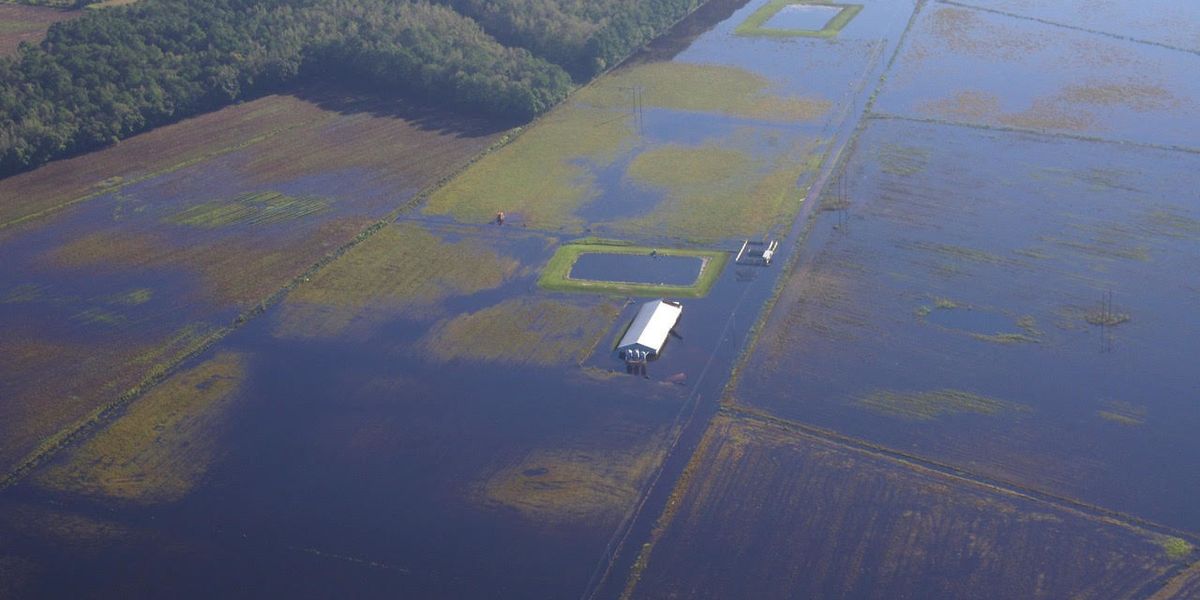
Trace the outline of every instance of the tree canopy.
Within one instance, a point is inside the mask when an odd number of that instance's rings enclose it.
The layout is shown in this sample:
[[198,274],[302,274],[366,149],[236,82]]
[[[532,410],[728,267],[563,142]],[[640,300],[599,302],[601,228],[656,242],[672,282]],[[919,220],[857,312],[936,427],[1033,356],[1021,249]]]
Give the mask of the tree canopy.
[[624,58],[690,11],[703,0],[436,0],[230,0],[144,0],[127,6],[93,11],[77,19],[53,25],[39,46],[23,45],[16,57],[0,59],[0,177],[64,156],[104,146],[144,130],[306,80],[346,80],[373,91],[511,119],[528,119],[549,109],[566,97],[575,81],[584,81]]

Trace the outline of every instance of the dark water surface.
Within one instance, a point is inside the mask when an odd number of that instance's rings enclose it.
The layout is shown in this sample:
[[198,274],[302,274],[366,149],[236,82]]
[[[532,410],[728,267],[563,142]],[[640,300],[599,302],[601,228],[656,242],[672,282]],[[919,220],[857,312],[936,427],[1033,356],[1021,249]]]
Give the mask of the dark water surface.
[[695,282],[704,261],[698,257],[653,255],[586,253],[579,256],[568,275],[574,279],[674,285],[689,285]]

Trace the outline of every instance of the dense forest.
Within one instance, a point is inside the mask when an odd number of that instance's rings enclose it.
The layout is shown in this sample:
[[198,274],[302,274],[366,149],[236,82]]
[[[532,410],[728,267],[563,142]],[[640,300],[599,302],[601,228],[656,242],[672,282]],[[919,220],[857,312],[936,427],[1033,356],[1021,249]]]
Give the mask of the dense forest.
[[23,46],[16,57],[0,59],[0,177],[25,170],[62,156],[101,147],[138,132],[261,93],[283,89],[304,81],[337,79],[379,93],[456,107],[461,111],[524,120],[546,111],[564,98],[572,87],[622,60],[704,0],[373,0],[142,0],[129,6],[92,11],[73,21],[55,24],[39,46]]

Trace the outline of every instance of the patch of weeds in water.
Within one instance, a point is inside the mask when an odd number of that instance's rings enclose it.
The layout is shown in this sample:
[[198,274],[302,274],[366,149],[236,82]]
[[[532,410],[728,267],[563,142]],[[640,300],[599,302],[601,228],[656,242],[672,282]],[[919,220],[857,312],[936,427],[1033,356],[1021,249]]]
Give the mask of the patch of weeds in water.
[[327,212],[330,208],[328,202],[318,197],[294,197],[272,191],[241,194],[229,201],[215,201],[195,205],[170,217],[168,221],[175,224],[206,228],[215,228],[236,225],[265,225],[303,218]]
[[478,486],[476,494],[480,502],[486,506],[514,510],[530,521],[551,526],[565,523],[594,524],[596,520],[616,521],[640,493],[642,482],[662,459],[663,450],[651,444],[631,447],[626,450],[574,447],[535,450],[519,461],[497,471]]
[[1013,344],[1040,344],[1043,333],[1037,326],[1036,319],[1031,315],[1025,315],[1017,319],[1017,326],[1021,328],[1023,332],[1000,332],[989,334],[974,332],[970,335],[975,339],[991,343],[1008,345]]
[[423,318],[437,311],[437,304],[444,298],[467,295],[498,287],[515,274],[520,264],[516,259],[503,255],[481,241],[467,240],[450,242],[413,224],[395,224],[387,227],[345,254],[336,262],[290,292],[280,313],[276,334],[282,337],[304,338],[336,336],[346,331],[358,320],[369,327],[372,315],[402,315],[414,318]]
[[245,375],[245,357],[235,353],[225,352],[167,379],[128,407],[122,415],[79,446],[68,451],[65,457],[37,476],[35,481],[47,488],[143,503],[169,502],[183,498],[200,481],[220,452],[220,434]]
[[0,297],[0,302],[8,304],[14,304],[36,302],[46,300],[48,297],[45,286],[34,284],[20,284],[13,287],[2,297]]
[[1017,112],[1004,112],[998,95],[974,90],[963,90],[950,97],[926,102],[917,107],[917,111],[948,119],[997,124],[1015,128],[1041,130],[1083,131],[1094,127],[1096,119],[1093,115],[1061,105],[1057,98],[1041,98],[1034,100],[1027,109]]
[[1013,251],[1017,254],[1023,257],[1038,260],[1045,260],[1053,257],[1049,253],[1040,249],[1032,248],[1023,248]]
[[925,317],[932,313],[932,308],[926,305],[922,305],[915,309],[914,313],[919,317]]
[[[827,0],[770,0],[734,29],[735,35],[748,36],[833,38],[863,9],[863,5],[834,3]],[[835,7],[840,9],[821,29],[783,29],[768,27],[767,22],[789,6]]]
[[1125,313],[1110,312],[1100,309],[1096,309],[1086,312],[1083,319],[1090,325],[1111,327],[1128,322],[1131,318],[1129,314]]
[[813,121],[827,115],[833,104],[825,99],[774,93],[770,79],[747,70],[732,66],[675,62],[657,62],[641,64],[619,70],[579,92],[579,101],[613,110],[628,111],[630,100],[629,88],[641,87],[643,91],[642,101],[646,106],[684,111],[717,113],[766,121]]
[[1091,167],[1074,169],[1059,167],[1042,166],[1033,171],[1032,176],[1039,179],[1047,179],[1058,182],[1069,183],[1081,183],[1087,186],[1090,191],[1099,192],[1118,190],[1134,192],[1140,192],[1133,182],[1138,176],[1138,172],[1115,167]]
[[1097,416],[1108,421],[1122,425],[1132,427],[1144,424],[1147,411],[1145,407],[1122,401],[1109,401],[1104,404],[1104,408],[1096,412]]
[[[598,381],[609,381],[627,376],[627,374],[613,369],[603,369],[592,366],[583,366],[580,371],[587,378]],[[615,348],[618,342],[613,342],[612,347]]]
[[1178,537],[1168,536],[1160,540],[1160,545],[1168,557],[1173,560],[1183,560],[1189,557],[1192,553],[1194,549],[1192,544]]
[[121,294],[109,296],[106,300],[109,304],[124,306],[136,306],[144,304],[152,299],[153,295],[153,290],[149,288],[137,288]]
[[1150,211],[1143,219],[1145,228],[1149,233],[1177,239],[1194,239],[1200,236],[1200,220],[1182,212],[1175,208],[1160,208]]
[[[729,253],[724,251],[689,249],[653,249],[648,247],[624,246],[605,244],[568,243],[559,247],[542,272],[537,285],[546,290],[625,296],[695,298],[706,296],[720,275],[729,257]],[[703,261],[695,283],[689,286],[681,286],[575,279],[570,277],[571,270],[580,256],[588,253],[607,254],[651,255],[652,250],[662,256],[699,257]]]
[[928,252],[945,258],[984,264],[1003,264],[1009,261],[1000,256],[973,248],[955,245],[931,242],[923,241],[901,241],[894,243],[899,247],[905,250]]
[[580,105],[573,100],[537,122],[510,143],[483,157],[431,195],[423,209],[424,214],[449,215],[460,221],[481,223],[493,221],[498,211],[505,211],[512,223],[543,229],[581,230],[585,222],[573,213],[598,195],[593,167],[600,168],[612,164],[633,139],[633,130],[620,113]]
[[804,189],[798,185],[800,178],[818,168],[822,157],[811,143],[798,144],[792,151],[782,153],[771,161],[753,158],[746,154],[712,144],[703,146],[666,145],[648,150],[634,158],[626,175],[636,183],[666,192],[666,197],[649,213],[610,224],[615,229],[633,232],[660,231],[666,235],[698,242],[761,236],[790,222],[804,200]]
[[1089,240],[1058,238],[1046,236],[1042,240],[1091,257],[1110,260],[1131,260],[1145,262],[1150,260],[1150,253],[1146,247],[1135,245],[1117,239]]
[[1163,110],[1178,107],[1182,102],[1169,90],[1160,86],[1129,82],[1123,83],[1079,84],[1066,86],[1061,95],[1067,102],[1105,106],[1128,106],[1139,112]]
[[904,392],[888,390],[876,391],[856,399],[855,403],[860,406],[879,413],[911,420],[932,420],[945,415],[968,413],[984,415],[995,415],[1006,412],[1030,410],[1026,406],[955,389],[940,389],[931,391],[915,392]]
[[26,536],[47,540],[66,546],[90,546],[103,545],[130,535],[132,530],[120,523],[40,505],[22,503],[0,505],[0,525],[9,530],[14,531]]
[[447,361],[462,359],[494,363],[539,366],[548,366],[569,363],[580,364],[591,352],[619,314],[619,305],[609,301],[584,303],[538,298],[515,298],[475,312],[462,314],[437,323],[418,345],[422,356]]
[[930,156],[930,149],[893,143],[882,144],[878,153],[881,171],[889,174],[904,177],[912,176],[923,172],[928,164]]
[[1040,343],[1040,339],[1026,334],[1009,332],[1003,333],[986,334],[975,332],[971,332],[971,337],[977,340],[992,343],[1005,345],[1033,343],[1034,344]]
[[937,298],[934,305],[936,309],[949,310],[959,308],[959,304],[950,299],[944,298]]
[[72,320],[80,323],[113,326],[124,324],[127,320],[125,316],[97,307],[91,307],[75,314],[71,317]]

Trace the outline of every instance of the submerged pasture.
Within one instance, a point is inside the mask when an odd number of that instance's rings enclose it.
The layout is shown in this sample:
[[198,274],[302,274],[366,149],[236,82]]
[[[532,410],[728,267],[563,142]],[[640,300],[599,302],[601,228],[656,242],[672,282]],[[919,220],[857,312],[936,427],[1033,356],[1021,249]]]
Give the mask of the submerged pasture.
[[1060,494],[1185,529],[1197,528],[1190,457],[1200,450],[1188,432],[1200,424],[1200,409],[1188,402],[1194,391],[1187,364],[1199,349],[1185,324],[1197,307],[1197,295],[1185,274],[1200,258],[1200,215],[1189,194],[1197,157],[1189,153],[877,119],[868,126],[844,172],[845,185],[830,193],[809,237],[810,259],[794,271],[735,393],[737,402],[1021,485]]
[[[252,101],[0,182],[24,201],[0,206],[0,272],[0,355],[0,396],[20,399],[0,409],[0,459],[17,461],[39,447],[59,449],[0,493],[0,595],[173,595],[207,597],[237,594],[570,597],[940,595],[1182,597],[1195,588],[1194,432],[1200,413],[1189,404],[1187,317],[1200,305],[1200,288],[1178,275],[1200,261],[1194,154],[996,129],[1040,129],[1177,144],[1163,118],[1168,104],[1189,114],[1190,83],[1121,80],[1158,59],[1153,45],[1119,56],[1108,41],[1066,34],[1045,43],[1042,23],[940,2],[867,1],[829,37],[738,35],[775,0],[754,0],[703,12],[536,123],[503,137],[494,127],[324,91]],[[579,248],[600,242],[708,258],[697,293],[645,377],[627,376],[612,350],[648,290],[605,284],[569,291],[545,283],[548,274],[567,281]],[[1026,56],[1120,75],[1067,91],[1035,120],[1005,121],[1010,102],[948,81]],[[720,266],[743,238],[782,240],[776,267]],[[831,152],[842,173],[812,206],[805,199]],[[1059,117],[1073,103],[1092,107],[1078,122]],[[978,1],[1034,14],[1017,0]],[[874,107],[862,131],[850,135],[865,105]]]
[[[1192,75],[1200,65],[1200,57],[1196,53],[1058,25],[950,4],[934,3],[921,13],[895,63],[876,108],[880,112],[914,118],[973,124],[983,126],[1064,133],[1072,135],[1194,148],[1196,144],[1190,129],[1178,123],[1200,120],[1200,82]],[[1171,11],[1196,12],[1195,8],[1181,8],[1175,3],[1157,2],[1085,11],[1112,24],[1125,23],[1105,11],[1134,12],[1162,18]],[[1060,6],[1050,11],[1084,12],[1078,2],[1039,4]],[[1180,22],[1191,23],[1193,39],[1195,34],[1195,17]],[[1067,23],[1087,21],[1066,16]],[[1187,25],[1170,24],[1164,30]],[[1041,9],[1027,9],[1033,15]]]
[[[574,101],[485,155],[409,213],[399,208],[419,190],[497,138],[463,124],[448,130],[422,119],[399,121],[380,107],[361,108],[340,97],[266,99],[292,108],[235,107],[245,134],[218,134],[202,148],[158,158],[136,138],[110,151],[141,152],[156,160],[142,170],[83,169],[66,194],[52,193],[49,175],[25,174],[35,205],[13,212],[1,235],[46,273],[74,275],[86,270],[122,280],[104,309],[134,322],[152,305],[221,339],[165,375],[167,379],[102,417],[3,495],[16,503],[58,502],[75,519],[105,518],[139,534],[120,537],[101,555],[34,533],[0,543],[0,555],[24,574],[22,591],[51,594],[129,589],[202,595],[240,590],[250,579],[293,591],[339,582],[343,590],[461,598],[500,588],[518,595],[578,595],[613,550],[613,536],[628,524],[686,419],[701,401],[710,406],[773,280],[770,273],[721,268],[735,236],[785,232],[823,151],[822,132],[839,101],[767,61],[750,65],[747,54],[725,64],[715,59],[636,65],[580,92]],[[670,237],[711,244],[701,253],[706,297],[691,299],[665,354],[641,377],[626,376],[610,345],[639,307],[620,293],[562,293],[536,285],[558,248],[601,223],[625,238],[657,246]],[[658,157],[673,156],[669,166],[703,177],[718,143],[730,146],[740,168],[715,194],[654,166]],[[39,314],[62,288],[36,279],[2,291],[28,314]],[[636,122],[620,103],[619,85],[645,86],[645,112]],[[721,25],[695,40],[706,53],[730,40],[732,25]],[[632,215],[617,204],[631,189],[659,216]],[[154,577],[141,578],[114,563],[122,555],[138,555]],[[862,65],[833,61],[829,72],[859,78]],[[347,247],[342,246],[383,216],[398,216]],[[71,563],[78,578],[43,577]],[[687,87],[647,89],[659,77]],[[499,209],[510,215],[503,226],[488,224]],[[713,94],[703,83],[714,76],[722,86]],[[768,52],[801,56],[770,43]]]
[[[462,597],[501,586],[531,594],[574,594],[589,578],[615,529],[626,519],[663,458],[693,389],[663,381],[678,370],[689,373],[708,355],[720,335],[695,325],[721,316],[741,288],[733,277],[722,279],[706,304],[689,305],[690,327],[647,379],[607,376],[601,367],[580,368],[585,358],[609,367],[606,340],[631,306],[610,297],[542,292],[536,287],[537,269],[554,253],[554,240],[515,229],[440,227],[403,220],[386,228],[292,290],[284,300],[195,359],[5,494],[16,503],[52,498],[78,519],[100,514],[130,530],[153,514],[153,536],[125,536],[106,544],[149,560],[148,568],[170,570],[171,577],[138,582],[149,594],[181,589],[186,594],[228,593],[250,579],[292,590],[296,561],[311,561],[305,579],[314,582],[340,581],[345,590]],[[23,590],[42,593],[115,592],[134,580],[110,560],[42,534],[0,544],[0,553],[38,565],[85,564],[70,581],[32,577]],[[163,539],[174,540],[170,553],[152,551]]]
[[56,447],[74,431],[159,379],[181,359],[216,341],[317,263],[355,240],[356,236],[491,143],[495,136],[471,122],[456,124],[435,114],[405,114],[395,107],[367,104],[329,90],[312,90],[300,97],[271,96],[156,130],[106,150],[63,161],[0,182],[5,201],[0,209],[0,302],[6,360],[0,369],[5,404],[0,409],[0,465],[6,477],[22,463]]
[[720,598],[749,595],[762,598],[851,596],[865,598],[925,597],[1054,598],[1140,598],[1158,588],[1166,577],[1181,571],[1185,558],[1166,549],[1179,540],[985,485],[835,441],[768,419],[735,411],[715,417],[650,542],[641,549],[634,575],[623,592],[625,598]]

